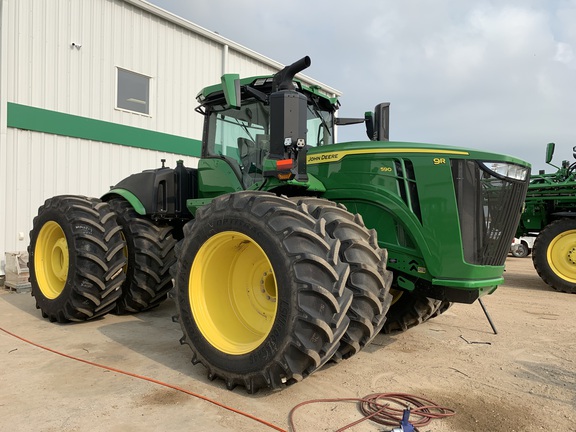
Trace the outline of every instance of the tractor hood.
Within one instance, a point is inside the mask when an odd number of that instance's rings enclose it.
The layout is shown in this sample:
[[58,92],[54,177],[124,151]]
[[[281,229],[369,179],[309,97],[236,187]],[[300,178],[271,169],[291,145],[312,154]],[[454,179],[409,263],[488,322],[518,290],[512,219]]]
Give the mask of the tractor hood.
[[446,163],[446,156],[453,158],[457,158],[461,157],[467,159],[471,158],[488,162],[504,162],[510,164],[517,165],[519,170],[517,175],[526,178],[532,165],[527,162],[512,156],[505,155],[471,149],[441,145],[420,143],[400,142],[364,141],[362,142],[349,142],[313,148],[308,149],[307,165],[311,165],[315,164],[339,161],[348,156],[353,155],[389,154],[400,155],[415,154],[426,155],[430,155],[432,163],[437,165],[442,163],[442,157]]

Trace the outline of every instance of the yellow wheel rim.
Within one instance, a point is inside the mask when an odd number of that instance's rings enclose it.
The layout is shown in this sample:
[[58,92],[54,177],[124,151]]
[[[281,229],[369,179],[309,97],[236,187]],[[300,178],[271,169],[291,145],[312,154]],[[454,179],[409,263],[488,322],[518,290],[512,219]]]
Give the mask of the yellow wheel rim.
[[390,289],[390,293],[392,296],[392,300],[391,305],[395,304],[402,296],[404,292],[403,290],[399,290],[392,288]]
[[125,244],[122,250],[123,252],[123,254],[126,259],[126,263],[122,268],[123,271],[126,275],[128,271],[128,262],[129,256],[128,245],[127,240],[124,233],[122,231],[121,233],[121,237]]
[[65,286],[68,275],[69,265],[69,259],[68,244],[64,233],[59,224],[53,221],[50,221],[43,225],[38,235],[35,246],[34,263],[36,276],[39,287],[42,293],[46,298],[53,299],[57,298],[62,292]]
[[265,252],[252,238],[239,232],[227,231],[215,235],[207,240],[200,248],[192,265],[189,282],[189,297],[191,309],[199,330],[208,342],[219,351],[233,355],[241,355],[253,351],[264,341],[270,332],[276,315],[278,294],[276,280],[271,264]]
[[570,283],[576,283],[576,230],[568,230],[555,237],[551,242],[547,250],[547,260],[551,269],[557,276]]

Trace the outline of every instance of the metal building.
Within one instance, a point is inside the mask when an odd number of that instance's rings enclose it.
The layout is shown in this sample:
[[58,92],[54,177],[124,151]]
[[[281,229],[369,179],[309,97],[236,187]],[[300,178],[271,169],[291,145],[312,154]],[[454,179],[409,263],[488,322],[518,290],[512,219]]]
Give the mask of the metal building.
[[[99,197],[113,184],[133,173],[159,166],[162,158],[169,167],[181,158],[187,166],[195,167],[200,150],[202,116],[194,112],[197,92],[203,87],[218,82],[222,73],[233,72],[245,76],[273,73],[282,68],[281,64],[142,0],[0,0],[0,259],[4,259],[5,251],[26,250],[33,218],[46,198],[61,194],[76,194]],[[319,85],[329,94],[338,95],[337,91],[307,77],[302,77],[307,83]]]

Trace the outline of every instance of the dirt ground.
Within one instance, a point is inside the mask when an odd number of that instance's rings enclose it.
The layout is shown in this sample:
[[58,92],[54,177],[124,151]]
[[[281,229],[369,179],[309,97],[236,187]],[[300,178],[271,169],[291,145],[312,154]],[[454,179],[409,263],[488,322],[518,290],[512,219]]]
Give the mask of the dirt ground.
[[[317,372],[302,382],[278,392],[261,392],[250,396],[242,389],[227,391],[222,381],[209,381],[202,365],[191,365],[189,347],[179,345],[180,328],[170,320],[174,307],[171,301],[148,313],[132,316],[108,316],[97,321],[71,325],[52,324],[43,319],[29,294],[0,290],[0,430],[13,431],[231,431],[269,431],[271,427],[196,397],[158,384],[78,361],[38,347],[15,336],[68,355],[177,386],[269,422],[281,429],[288,429],[287,416],[293,406],[309,399],[360,397],[374,393],[399,392],[419,395],[456,411],[456,416],[433,421],[419,431],[467,432],[526,431],[576,431],[576,295],[559,293],[547,287],[536,275],[530,258],[508,258],[506,284],[483,300],[499,332],[494,335],[479,304],[454,306],[444,314],[404,333],[378,336],[373,344],[352,358]],[[361,417],[354,403],[329,403],[305,406],[295,413],[296,431],[333,431]],[[391,430],[368,420],[350,429],[354,431]]]

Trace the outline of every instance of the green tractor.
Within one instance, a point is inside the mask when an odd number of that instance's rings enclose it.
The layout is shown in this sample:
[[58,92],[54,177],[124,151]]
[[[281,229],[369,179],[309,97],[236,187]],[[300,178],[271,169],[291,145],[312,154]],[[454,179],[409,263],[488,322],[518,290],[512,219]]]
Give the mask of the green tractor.
[[[175,168],[162,167],[132,175],[111,188],[101,199],[62,195],[48,199],[34,220],[29,250],[32,293],[43,316],[54,322],[82,321],[113,313],[135,313],[155,307],[172,291],[183,336],[181,341],[192,349],[192,362],[205,365],[210,379],[222,378],[230,390],[239,384],[252,393],[261,388],[275,389],[302,380],[327,362],[345,360],[366,346],[378,333],[405,330],[445,311],[453,302],[472,303],[481,296],[492,293],[503,280],[504,262],[519,219],[528,183],[530,164],[512,157],[460,148],[388,141],[388,104],[384,103],[360,119],[336,118],[339,101],[294,78],[311,63],[307,56],[274,75],[240,79],[238,75],[224,74],[221,83],[201,90],[197,110],[204,118],[202,157],[194,170],[178,162]],[[364,122],[370,141],[335,143],[336,126]]]
[[[555,148],[555,143],[548,143],[546,150],[546,163],[556,168],[557,172],[547,174],[543,171],[536,175],[532,175],[528,188],[525,205],[517,232],[517,237],[524,236],[536,236],[533,247],[532,256],[534,266],[541,279],[556,290],[569,293],[576,293],[576,162],[563,161],[561,167],[556,166],[551,163]],[[573,147],[573,155],[576,159],[576,147]]]

